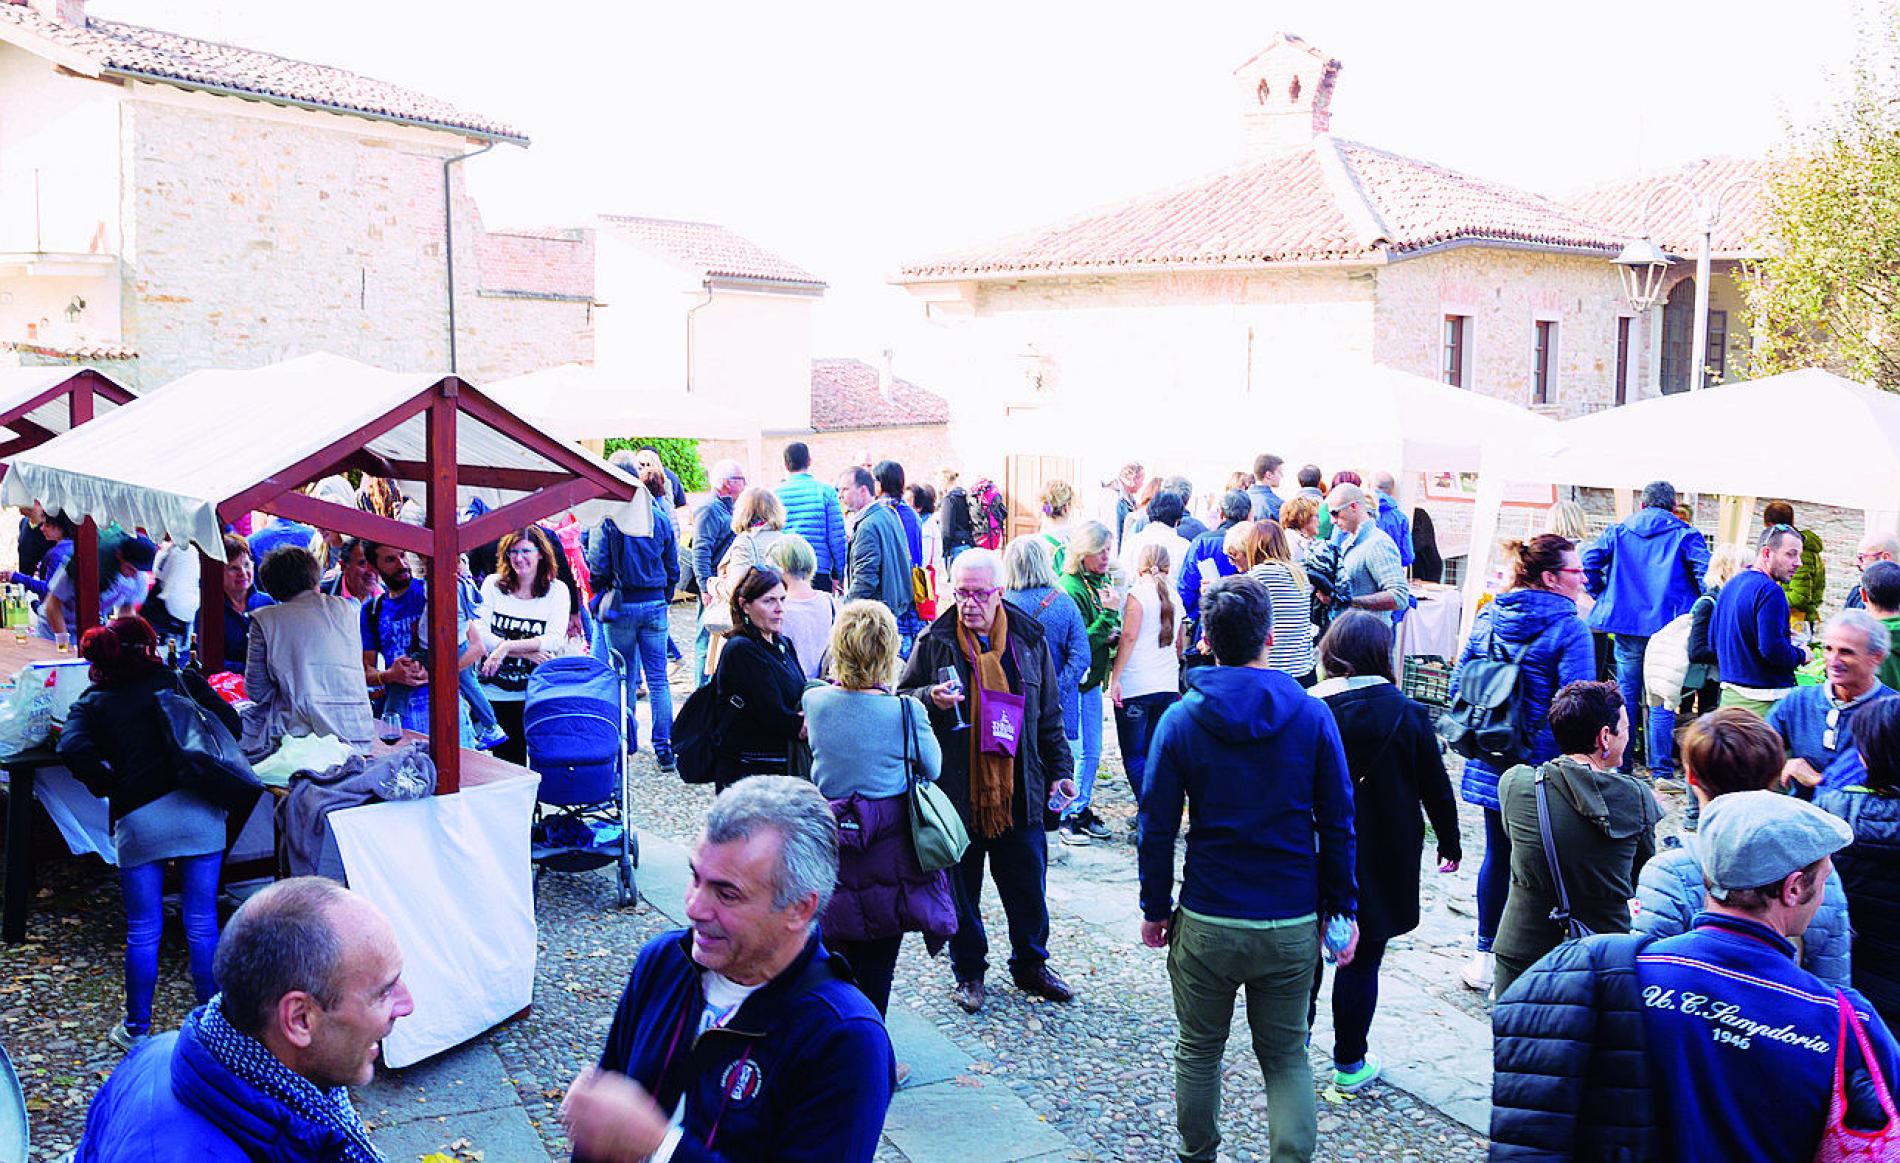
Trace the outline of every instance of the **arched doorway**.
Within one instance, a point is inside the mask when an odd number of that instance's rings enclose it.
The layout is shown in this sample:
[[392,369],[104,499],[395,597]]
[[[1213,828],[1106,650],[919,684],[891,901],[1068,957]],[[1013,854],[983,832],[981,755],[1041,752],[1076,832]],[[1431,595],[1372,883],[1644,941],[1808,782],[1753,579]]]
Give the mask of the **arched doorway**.
[[1679,393],[1691,389],[1692,354],[1696,292],[1694,278],[1680,279],[1671,289],[1663,307],[1663,333],[1660,375],[1660,387],[1664,394]]

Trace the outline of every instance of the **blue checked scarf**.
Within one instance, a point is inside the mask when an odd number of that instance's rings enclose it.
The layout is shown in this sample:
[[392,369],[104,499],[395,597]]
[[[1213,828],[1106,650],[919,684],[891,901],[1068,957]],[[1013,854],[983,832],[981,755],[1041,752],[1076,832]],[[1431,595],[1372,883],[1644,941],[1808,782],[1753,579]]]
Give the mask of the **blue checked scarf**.
[[353,1163],[385,1163],[384,1158],[370,1141],[368,1134],[353,1107],[347,1086],[325,1090],[288,1068],[260,1042],[230,1025],[222,1013],[222,993],[187,1018],[188,1031],[226,1070],[314,1124],[333,1130],[345,1138],[345,1159]]

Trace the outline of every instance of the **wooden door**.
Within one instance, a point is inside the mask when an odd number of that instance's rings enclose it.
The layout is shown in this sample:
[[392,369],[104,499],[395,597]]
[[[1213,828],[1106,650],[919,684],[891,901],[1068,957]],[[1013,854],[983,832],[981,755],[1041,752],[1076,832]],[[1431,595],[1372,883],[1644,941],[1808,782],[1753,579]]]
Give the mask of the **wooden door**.
[[[1045,483],[1053,479],[1066,479],[1072,486],[1076,484],[1075,462],[1072,458],[1029,454],[1014,454],[1007,458],[1002,486],[1009,510],[1008,533],[1009,538],[1035,533],[1040,528],[1040,498]],[[1077,505],[1083,503],[1078,486]]]

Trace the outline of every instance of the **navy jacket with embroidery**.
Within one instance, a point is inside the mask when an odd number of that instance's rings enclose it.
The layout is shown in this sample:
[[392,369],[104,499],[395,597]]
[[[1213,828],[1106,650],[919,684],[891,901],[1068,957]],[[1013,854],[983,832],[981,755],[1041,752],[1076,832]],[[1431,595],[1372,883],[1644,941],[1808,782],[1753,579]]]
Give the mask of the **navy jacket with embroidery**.
[[703,1163],[770,1159],[784,1163],[871,1163],[895,1084],[895,1056],[881,1018],[854,983],[843,960],[829,955],[816,934],[786,971],[745,1000],[727,1024],[694,1038],[704,1003],[701,967],[691,959],[690,931],[680,929],[653,939],[641,950],[611,1025],[599,1067],[633,1077],[669,1114],[682,1093],[686,1099],[683,1133],[672,1163]]

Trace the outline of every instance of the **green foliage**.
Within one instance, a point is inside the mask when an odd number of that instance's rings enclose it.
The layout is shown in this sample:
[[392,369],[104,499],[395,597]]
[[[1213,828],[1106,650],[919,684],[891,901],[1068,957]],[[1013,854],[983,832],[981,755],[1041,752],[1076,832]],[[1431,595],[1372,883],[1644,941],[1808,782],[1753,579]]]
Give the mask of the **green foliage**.
[[692,438],[677,438],[617,437],[606,439],[604,443],[605,454],[609,456],[621,449],[633,451],[650,445],[657,451],[663,464],[679,477],[684,488],[690,492],[705,491],[708,487],[706,471],[699,450],[699,441]]
[[1900,3],[1889,0],[1869,7],[1851,74],[1833,105],[1811,128],[1793,134],[1786,156],[1767,180],[1765,228],[1770,254],[1751,265],[1752,278],[1743,280],[1752,325],[1759,338],[1751,360],[1754,375],[1817,365],[1890,391],[1900,391]]

